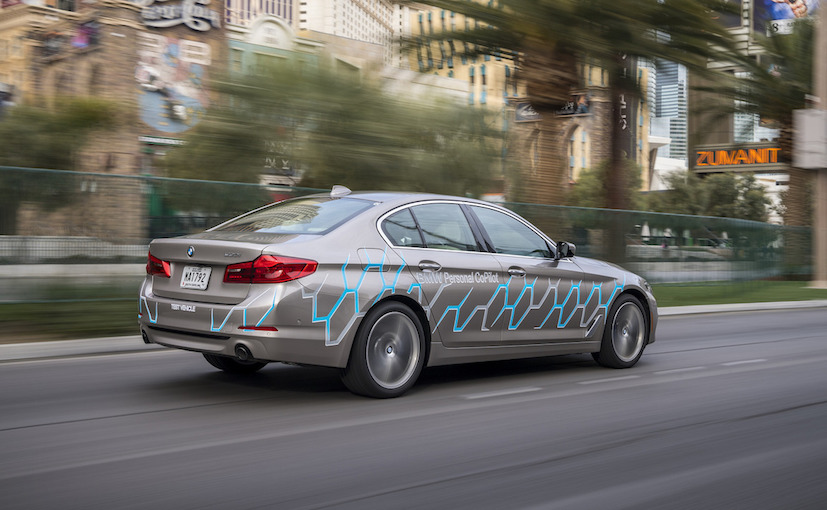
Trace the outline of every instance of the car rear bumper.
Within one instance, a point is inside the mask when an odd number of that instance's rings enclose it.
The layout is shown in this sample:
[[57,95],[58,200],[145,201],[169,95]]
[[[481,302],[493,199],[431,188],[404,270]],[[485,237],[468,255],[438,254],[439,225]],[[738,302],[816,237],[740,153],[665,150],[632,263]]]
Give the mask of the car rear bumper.
[[239,346],[244,346],[255,360],[286,362],[343,368],[347,362],[347,353],[339,346],[326,346],[324,340],[313,340],[305,338],[293,338],[273,332],[267,332],[263,335],[227,335],[177,330],[145,324],[141,324],[141,332],[145,342],[186,350],[235,357]]
[[153,293],[151,281],[146,280],[141,290],[138,313],[140,329],[145,342],[181,349],[234,357],[238,346],[244,346],[256,360],[287,362],[344,368],[348,358],[350,343],[346,341],[334,344],[326,341],[324,324],[315,324],[306,310],[291,304],[302,301],[291,298],[290,294],[301,290],[284,285],[272,286],[265,292],[257,293],[241,303],[230,305],[185,301],[158,296]]

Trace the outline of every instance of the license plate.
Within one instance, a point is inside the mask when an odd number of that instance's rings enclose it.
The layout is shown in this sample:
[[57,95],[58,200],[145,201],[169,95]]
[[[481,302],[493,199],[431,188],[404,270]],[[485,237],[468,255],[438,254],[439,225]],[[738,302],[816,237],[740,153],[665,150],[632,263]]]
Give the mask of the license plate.
[[206,290],[211,272],[211,267],[201,266],[185,266],[180,284],[180,288],[200,290]]

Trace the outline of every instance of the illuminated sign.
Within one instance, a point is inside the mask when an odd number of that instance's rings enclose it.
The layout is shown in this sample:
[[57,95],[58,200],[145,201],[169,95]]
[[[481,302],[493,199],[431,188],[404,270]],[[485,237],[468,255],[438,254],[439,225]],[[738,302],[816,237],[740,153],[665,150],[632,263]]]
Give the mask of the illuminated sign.
[[142,6],[141,16],[145,25],[149,27],[160,28],[172,27],[183,24],[196,31],[207,31],[213,28],[221,28],[221,16],[219,11],[207,8],[212,0],[182,0],[178,3],[173,4],[171,0],[133,0],[136,4]]
[[693,170],[697,172],[718,172],[727,170],[742,171],[763,171],[784,169],[788,166],[781,159],[781,149],[777,145],[764,143],[744,144],[734,146],[717,146],[699,147],[694,150],[695,156],[693,163]]
[[515,111],[515,122],[537,122],[541,120],[541,115],[534,109],[530,103],[526,102],[521,102],[516,104]]

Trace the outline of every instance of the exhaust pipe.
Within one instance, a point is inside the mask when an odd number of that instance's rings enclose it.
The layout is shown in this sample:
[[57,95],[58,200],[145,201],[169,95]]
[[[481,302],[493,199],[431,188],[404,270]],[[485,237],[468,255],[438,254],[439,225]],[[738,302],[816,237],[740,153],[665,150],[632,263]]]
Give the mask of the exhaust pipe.
[[234,349],[235,356],[241,361],[249,361],[253,359],[252,353],[248,347],[242,344],[237,344]]

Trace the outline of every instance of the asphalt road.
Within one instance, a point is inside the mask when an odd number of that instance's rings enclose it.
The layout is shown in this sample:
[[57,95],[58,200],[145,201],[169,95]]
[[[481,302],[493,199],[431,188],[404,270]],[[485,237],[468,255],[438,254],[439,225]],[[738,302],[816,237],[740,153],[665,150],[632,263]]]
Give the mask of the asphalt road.
[[666,317],[661,320],[658,338],[633,370],[613,370],[597,367],[588,355],[428,369],[412,392],[399,399],[380,401],[353,396],[342,387],[336,371],[273,364],[251,377],[234,377],[215,371],[197,354],[169,350],[0,362],[0,509],[164,509],[363,508],[495,509],[534,508],[575,509],[819,509],[827,507],[827,309],[819,309]]

